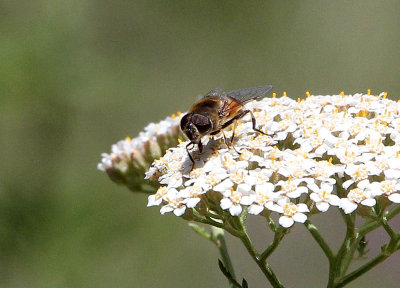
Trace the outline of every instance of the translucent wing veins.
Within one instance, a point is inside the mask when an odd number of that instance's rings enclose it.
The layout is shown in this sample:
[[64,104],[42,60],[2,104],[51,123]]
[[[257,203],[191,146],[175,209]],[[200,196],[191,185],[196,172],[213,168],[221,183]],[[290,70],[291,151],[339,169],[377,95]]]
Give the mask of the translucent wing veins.
[[224,93],[227,96],[233,98],[237,101],[241,103],[251,100],[263,97],[271,91],[273,87],[271,85],[267,85],[265,86],[260,86],[236,90]]

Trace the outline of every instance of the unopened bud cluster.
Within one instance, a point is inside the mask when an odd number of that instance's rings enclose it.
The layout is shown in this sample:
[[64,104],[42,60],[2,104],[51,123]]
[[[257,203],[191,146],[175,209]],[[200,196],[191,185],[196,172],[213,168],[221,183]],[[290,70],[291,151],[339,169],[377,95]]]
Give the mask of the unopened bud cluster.
[[144,180],[145,174],[154,160],[162,156],[168,148],[178,145],[178,139],[182,135],[179,128],[180,117],[180,113],[173,115],[158,123],[151,123],[144,128],[144,131],[139,133],[138,137],[132,139],[128,137],[112,145],[111,149],[111,153],[103,153],[101,161],[97,166],[100,171],[105,171],[114,182],[128,186],[133,192],[143,192],[143,185],[148,183]]

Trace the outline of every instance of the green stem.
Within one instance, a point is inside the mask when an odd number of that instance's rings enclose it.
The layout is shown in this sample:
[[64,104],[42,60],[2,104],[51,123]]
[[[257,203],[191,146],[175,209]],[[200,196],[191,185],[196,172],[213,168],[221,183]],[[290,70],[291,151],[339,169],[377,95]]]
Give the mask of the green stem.
[[219,250],[222,260],[223,263],[226,269],[229,271],[232,276],[232,278],[236,280],[236,279],[233,266],[229,255],[224,235],[224,230],[220,228],[212,227],[211,229],[213,238],[216,240],[216,244]]
[[336,288],[343,287],[350,282],[354,280],[374,267],[378,264],[384,261],[388,256],[386,256],[382,254],[381,254],[375,258],[362,266],[353,272],[347,275],[340,280],[334,287]]
[[[231,287],[233,288],[242,287],[237,283],[236,279],[233,266],[229,255],[224,235],[224,228],[233,235],[238,236],[239,234],[235,231],[231,229],[231,231],[222,223],[217,222],[213,220],[209,217],[203,218],[197,215],[193,215],[192,221],[210,225],[211,226],[212,234],[207,236],[203,235],[206,238],[212,241],[217,247],[221,256],[223,265],[229,272],[230,276],[228,278]],[[200,233],[201,235],[204,233]]]
[[231,227],[228,226],[223,223],[218,222],[211,219],[210,217],[204,218],[194,215],[193,216],[192,221],[210,225],[215,227],[220,228],[225,230],[231,234],[236,237],[240,237],[240,233],[236,230]]
[[354,253],[356,249],[355,243],[356,239],[355,224],[355,218],[356,214],[354,213],[349,215],[342,213],[343,217],[346,223],[346,234],[342,244],[336,256],[335,262],[335,274],[336,278],[343,276],[346,272],[350,264],[353,259]]
[[259,257],[261,261],[265,262],[268,257],[273,253],[280,243],[280,242],[284,236],[285,235],[282,230],[279,230],[275,232],[273,241],[267,248]]
[[[351,218],[344,215],[347,226],[347,230],[345,239],[336,257],[336,269],[340,272],[335,275],[339,279],[329,287],[343,287],[350,282],[356,279],[380,263],[384,261],[391,255],[399,249],[400,235],[395,233],[388,223],[388,221],[398,214],[400,210],[399,204],[390,211],[379,211],[379,215],[375,221],[369,222],[361,227],[357,233],[351,232],[354,228],[354,224],[355,216]],[[390,241],[387,245],[383,246],[381,254],[352,272],[346,275],[345,274],[350,264],[353,259],[354,253],[359,242],[365,235],[381,226],[384,228],[390,237]]]
[[395,252],[399,249],[399,245],[400,237],[395,237],[390,240],[389,244],[382,247],[382,253],[370,261],[366,263],[354,271],[343,277],[337,283],[335,287],[339,288],[340,287],[344,287],[345,285],[361,276],[363,274],[367,272],[380,263],[384,261]]
[[[362,236],[363,236],[376,229],[380,227],[383,224],[379,221],[373,221],[364,225],[358,230],[358,234]],[[394,208],[389,211],[386,211],[385,214],[384,214],[387,221],[391,220],[394,217],[398,214],[400,213],[400,205],[396,205]]]
[[[346,272],[353,258],[356,248],[355,244],[357,241],[357,236],[360,234],[356,234],[355,229],[355,221],[356,215],[355,213],[349,214],[344,213],[340,208],[340,212],[344,221],[346,225],[346,234],[343,240],[342,244],[337,253],[334,261],[330,262],[330,269],[329,276],[328,287],[334,287],[335,280],[343,276]],[[337,194],[341,197],[345,194],[345,190],[343,189],[342,182],[343,179],[339,178],[337,180]]]
[[194,215],[193,216],[193,221],[201,223],[206,224],[223,229],[224,228],[224,224],[219,222],[217,222],[213,220],[210,218],[204,218]]
[[389,235],[391,239],[396,238],[397,235],[396,234],[388,223],[387,216],[386,218],[386,213],[385,213],[382,218],[381,221],[382,225],[387,233]]
[[[228,225],[214,221],[208,218],[208,219],[203,218],[196,215],[193,215],[192,221],[210,225],[219,228],[224,229],[234,236],[239,238],[245,246],[249,253],[262,271],[269,281],[274,288],[284,288],[268,264],[259,259],[259,254],[254,247],[249,237],[246,232],[245,228],[239,217],[232,217],[232,223],[228,224]],[[239,228],[236,230],[232,227]],[[230,257],[228,254],[226,256]],[[223,264],[226,265],[226,263]]]
[[246,248],[250,255],[256,263],[274,288],[284,288],[284,287],[279,280],[275,274],[272,270],[269,264],[261,260],[259,254],[252,243],[246,231],[245,227],[241,221],[239,220],[241,219],[235,219],[236,224],[240,227],[241,231],[240,230],[241,234],[239,237],[242,242]]
[[284,286],[282,285],[277,277],[272,270],[268,263],[263,262],[260,258],[259,260],[259,255],[257,251],[256,251],[247,234],[243,233],[242,237],[240,237],[241,240],[244,245],[253,259],[262,271],[272,286],[272,287],[277,288],[283,288]]
[[325,254],[329,261],[329,262],[334,261],[335,256],[330,247],[326,242],[322,236],[319,232],[317,228],[314,224],[312,224],[310,220],[306,220],[306,222],[304,223],[306,227],[309,231],[318,244]]
[[344,274],[348,271],[349,267],[354,259],[354,255],[359,245],[359,241],[362,239],[358,237],[356,237],[352,239],[351,243],[350,248],[348,252],[344,257],[342,263],[341,276],[346,275]]
[[334,270],[335,264],[335,256],[330,247],[319,232],[317,228],[314,224],[312,224],[310,220],[306,220],[305,225],[308,230],[311,234],[314,239],[318,244],[323,251],[325,255],[328,259],[329,267],[329,272],[328,287],[332,286],[334,282],[335,276]]
[[267,216],[266,221],[267,219],[267,224],[270,230],[274,232],[276,232],[277,228],[277,227],[274,222],[272,218],[269,216]]

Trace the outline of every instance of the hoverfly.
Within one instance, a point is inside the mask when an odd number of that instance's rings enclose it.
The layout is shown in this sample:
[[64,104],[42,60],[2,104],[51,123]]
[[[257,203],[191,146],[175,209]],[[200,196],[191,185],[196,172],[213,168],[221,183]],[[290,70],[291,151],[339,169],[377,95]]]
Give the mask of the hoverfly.
[[[194,166],[194,160],[189,151],[189,145],[193,148],[196,143],[201,154],[203,148],[201,138],[206,135],[215,135],[225,128],[233,124],[250,112],[253,130],[265,135],[265,133],[256,128],[256,121],[252,111],[244,109],[244,104],[250,101],[263,97],[272,90],[272,85],[261,86],[241,89],[228,92],[223,92],[221,88],[216,88],[208,93],[191,107],[188,113],[183,116],[180,123],[180,128],[186,135],[190,141],[186,147],[190,159]],[[231,140],[235,134],[233,132]],[[225,143],[227,144],[225,137]]]

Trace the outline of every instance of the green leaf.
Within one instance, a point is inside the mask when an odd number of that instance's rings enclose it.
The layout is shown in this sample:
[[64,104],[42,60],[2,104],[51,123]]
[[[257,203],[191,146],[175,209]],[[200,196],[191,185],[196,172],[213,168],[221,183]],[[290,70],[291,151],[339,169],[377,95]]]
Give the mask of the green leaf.
[[[219,258],[218,260],[218,264],[221,271],[225,276],[228,280],[231,285],[232,283],[232,287],[241,288],[243,288],[232,276],[230,272],[226,268],[223,263]],[[246,284],[247,286],[247,283]]]
[[202,227],[194,223],[190,223],[187,225],[192,228],[194,232],[195,232],[201,236],[211,241],[215,244],[215,241],[211,234]]

